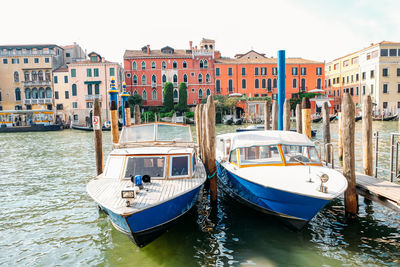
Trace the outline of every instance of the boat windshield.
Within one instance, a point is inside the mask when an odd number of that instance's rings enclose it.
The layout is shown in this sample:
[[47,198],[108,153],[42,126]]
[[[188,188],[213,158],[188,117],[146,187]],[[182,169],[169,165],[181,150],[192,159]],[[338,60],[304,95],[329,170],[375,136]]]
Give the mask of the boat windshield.
[[316,163],[320,163],[320,159],[319,158],[316,150],[314,146],[289,145],[282,145],[283,155],[284,153],[286,163],[303,163],[305,164],[310,163],[314,164]]
[[169,124],[157,124],[157,133],[156,140],[159,141],[167,141],[188,142],[192,142],[191,132],[190,131],[190,127],[188,126],[184,126]]
[[121,133],[120,142],[120,143],[135,142],[140,142],[153,141],[154,139],[154,124],[146,124],[142,125],[136,125],[132,127],[124,127]]
[[148,157],[129,157],[128,159],[124,177],[129,178],[136,175],[148,175],[153,178],[163,178],[165,170],[165,157],[159,156],[154,157],[153,155]]
[[277,164],[282,163],[282,159],[277,145],[272,145],[268,146],[256,146],[241,148],[239,148],[240,161],[240,165],[246,165],[269,164]]

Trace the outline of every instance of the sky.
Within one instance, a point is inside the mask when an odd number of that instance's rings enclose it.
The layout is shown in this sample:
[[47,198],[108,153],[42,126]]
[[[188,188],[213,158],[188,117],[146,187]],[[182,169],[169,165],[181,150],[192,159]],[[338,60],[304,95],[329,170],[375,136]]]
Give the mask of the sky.
[[151,49],[159,49],[167,45],[177,49],[188,49],[190,40],[197,46],[203,37],[215,40],[215,48],[220,51],[224,57],[232,57],[238,53],[245,53],[252,49],[268,56],[277,57],[277,50],[286,50],[286,57],[298,57],[321,61],[329,61],[381,41],[400,41],[400,0],[279,0],[216,0],[188,1],[170,0],[166,1],[146,0],[132,0],[128,1],[118,0],[107,1],[77,0],[60,1],[48,0],[4,0],[1,5],[2,13],[0,17],[0,44],[39,44],[50,43],[60,45],[67,45],[76,42],[84,49],[97,52],[108,60],[122,63],[124,51],[139,49],[148,43]]

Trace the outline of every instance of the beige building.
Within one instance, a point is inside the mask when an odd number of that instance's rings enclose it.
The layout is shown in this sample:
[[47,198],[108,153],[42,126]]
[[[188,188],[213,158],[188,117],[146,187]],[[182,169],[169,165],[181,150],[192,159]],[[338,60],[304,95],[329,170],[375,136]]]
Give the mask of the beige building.
[[53,72],[54,90],[54,98],[56,110],[56,116],[64,122],[68,124],[71,122],[71,105],[70,96],[71,86],[70,82],[69,71],[67,67],[61,67]]

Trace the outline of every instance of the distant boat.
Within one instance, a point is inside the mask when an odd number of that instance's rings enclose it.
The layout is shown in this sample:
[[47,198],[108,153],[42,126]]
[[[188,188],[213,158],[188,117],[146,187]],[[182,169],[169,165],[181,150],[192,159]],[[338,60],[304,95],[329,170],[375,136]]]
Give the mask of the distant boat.
[[373,117],[372,120],[375,121],[391,121],[397,119],[397,114],[392,116],[387,116],[383,117],[381,116],[377,117]]
[[[81,126],[72,124],[71,127],[72,129],[86,131],[93,131],[93,127],[89,126]],[[111,127],[102,126],[102,131],[110,131],[111,129]]]
[[283,219],[296,229],[300,229],[305,225],[327,204],[333,199],[341,195],[347,189],[347,180],[340,172],[323,166],[320,160],[314,144],[305,135],[288,131],[258,131],[254,132],[231,133],[216,136],[218,180],[223,190],[235,200],[263,213],[275,215]]
[[317,118],[312,118],[312,122],[315,123],[322,121],[322,117],[315,117]]

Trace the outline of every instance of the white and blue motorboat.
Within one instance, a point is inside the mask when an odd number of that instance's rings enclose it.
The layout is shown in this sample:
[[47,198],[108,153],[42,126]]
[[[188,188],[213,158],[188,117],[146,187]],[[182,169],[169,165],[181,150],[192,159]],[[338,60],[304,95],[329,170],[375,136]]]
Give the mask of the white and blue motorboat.
[[90,181],[87,186],[87,192],[92,197],[102,210],[106,212],[115,228],[128,236],[137,246],[142,247],[154,240],[169,228],[171,224],[190,210],[194,205],[201,189],[207,177],[204,166],[198,157],[189,126],[166,123],[150,123],[123,127],[120,137],[119,144],[114,144],[114,148],[108,157],[104,172]]
[[289,131],[251,131],[218,135],[216,139],[218,179],[221,188],[235,199],[262,212],[279,216],[299,230],[305,225],[329,202],[343,193],[347,187],[347,180],[342,174],[335,170],[323,166],[313,142],[305,135]]

